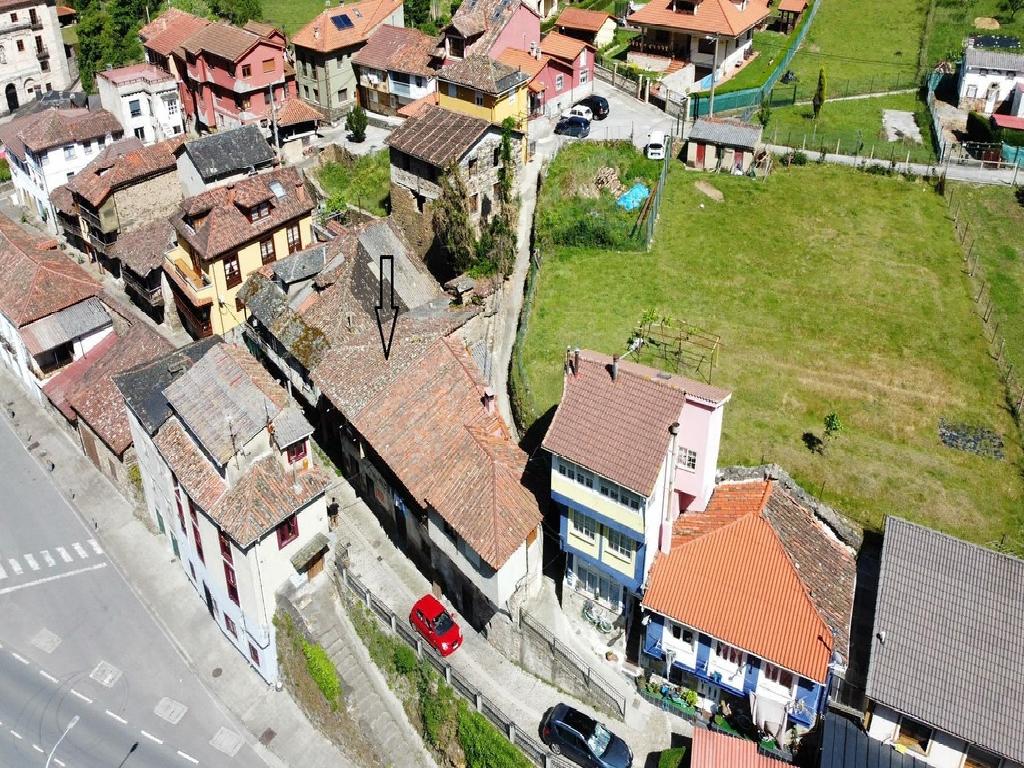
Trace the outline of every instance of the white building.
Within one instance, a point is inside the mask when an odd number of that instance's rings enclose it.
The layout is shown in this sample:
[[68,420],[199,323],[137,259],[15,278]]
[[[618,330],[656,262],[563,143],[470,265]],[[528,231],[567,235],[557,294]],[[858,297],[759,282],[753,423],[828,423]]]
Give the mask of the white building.
[[152,144],[177,135],[184,131],[184,120],[176,81],[170,73],[151,64],[143,63],[97,73],[96,80],[102,106],[117,118],[126,135],[133,135],[146,144]]
[[984,50],[968,45],[960,65],[958,78],[958,105],[961,109],[991,114],[1005,102],[1012,99],[1013,115],[1021,116],[1019,99],[1013,99],[1019,85],[1024,84],[1024,54]]
[[6,278],[0,282],[0,360],[15,374],[26,391],[42,402],[41,388],[56,373],[88,353],[113,330],[111,318],[97,296],[102,292],[101,286],[78,265],[58,250],[56,240],[32,236],[7,217],[0,214],[0,271]]
[[50,199],[53,190],[62,185],[93,160],[102,149],[123,136],[123,130],[115,117],[106,110],[70,109],[53,108],[15,119],[0,127],[0,140],[5,150],[19,203],[45,222],[50,232],[56,233],[55,212]]
[[201,600],[226,637],[269,684],[278,681],[276,642],[272,624],[277,590],[287,582],[312,577],[322,570],[329,539],[325,492],[329,478],[313,465],[309,440],[313,430],[276,382],[245,349],[228,345],[216,336],[190,344],[156,361],[116,377],[116,383],[124,397],[137,454],[147,508]]
[[57,14],[55,0],[11,0],[3,3],[0,13],[0,86],[5,96],[0,105],[0,114],[6,114],[31,101],[40,93],[67,89],[73,80],[66,55]]

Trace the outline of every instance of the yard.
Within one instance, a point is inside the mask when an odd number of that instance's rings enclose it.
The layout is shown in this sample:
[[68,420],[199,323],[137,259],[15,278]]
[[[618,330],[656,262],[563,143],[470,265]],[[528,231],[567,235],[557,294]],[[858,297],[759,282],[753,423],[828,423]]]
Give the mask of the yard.
[[325,9],[325,4],[320,0],[262,0],[263,19],[282,29],[289,38],[297,32],[317,15]]
[[390,187],[390,170],[388,150],[384,150],[372,154],[360,156],[352,161],[326,163],[315,172],[328,197],[327,204],[329,209],[340,210],[349,204],[362,208],[376,215],[383,216],[387,215]]
[[[1024,12],[1018,12],[1013,20],[1009,19],[1004,0],[967,0],[955,3],[945,0],[936,3],[933,26],[927,48],[927,63],[932,65],[943,59],[958,60],[963,49],[963,42],[965,38],[974,34],[1001,35],[1015,36],[1024,39]],[[998,22],[1000,27],[996,30],[975,28],[974,20],[978,18],[995,18]]]
[[762,86],[775,68],[777,61],[783,57],[790,42],[791,36],[768,30],[754,31],[753,49],[758,53],[757,57],[734,77],[715,89],[720,94],[751,88],[758,88]]
[[[567,345],[621,353],[644,311],[651,308],[722,335],[722,351],[713,381],[735,391],[727,410],[720,465],[779,462],[808,489],[870,528],[880,529],[887,514],[898,514],[983,543],[1000,541],[1023,553],[1019,441],[970,301],[959,249],[942,199],[923,183],[818,164],[778,171],[763,182],[724,176],[700,176],[672,166],[654,245],[650,254],[591,247],[541,247],[543,263],[523,349],[525,374],[537,414],[549,413],[562,393],[562,363]],[[943,447],[938,440],[939,419],[995,430],[1006,441],[1006,460],[998,461]],[[813,436],[822,437],[824,416],[834,409],[843,423],[842,433],[821,452],[809,450]],[[696,180],[708,181],[725,195],[716,203],[693,186]]]

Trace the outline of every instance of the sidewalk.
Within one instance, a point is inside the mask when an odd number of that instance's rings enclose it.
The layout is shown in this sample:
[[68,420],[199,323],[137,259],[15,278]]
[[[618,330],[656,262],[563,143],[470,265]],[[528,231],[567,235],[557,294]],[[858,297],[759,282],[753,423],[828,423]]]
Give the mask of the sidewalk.
[[286,692],[278,692],[267,686],[227,641],[207,613],[169,549],[135,514],[131,504],[100,474],[63,429],[52,423],[39,405],[34,405],[6,369],[0,369],[0,389],[3,393],[3,414],[23,443],[39,443],[30,452],[55,464],[51,473],[57,487],[89,527],[94,527],[107,553],[134,592],[195,673],[196,679],[222,710],[229,712],[246,740],[268,767],[301,766],[305,768],[354,768],[354,764],[315,729]]
[[[634,694],[627,702],[626,722],[610,721],[603,715],[520,668],[501,654],[446,602],[447,606],[463,629],[464,646],[446,660],[491,700],[526,733],[536,734],[543,715],[548,708],[563,701],[604,721],[631,746],[639,767],[649,753],[670,747],[671,730],[688,736],[688,724],[649,705]],[[340,506],[339,525],[336,531],[339,546],[348,545],[351,568],[360,581],[399,615],[407,615],[416,599],[432,590],[430,583],[392,543],[372,512],[346,482],[336,487],[336,495]]]

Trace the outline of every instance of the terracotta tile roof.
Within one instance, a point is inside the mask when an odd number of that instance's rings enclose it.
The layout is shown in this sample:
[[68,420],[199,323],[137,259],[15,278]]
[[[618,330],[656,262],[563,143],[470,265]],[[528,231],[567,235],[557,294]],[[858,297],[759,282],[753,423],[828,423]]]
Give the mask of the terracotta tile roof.
[[257,35],[226,22],[215,22],[201,28],[182,42],[181,46],[188,54],[197,55],[201,52],[210,54],[231,62],[236,62],[261,42],[274,44]]
[[249,20],[243,25],[243,29],[264,38],[268,38],[275,35],[282,35],[281,31],[271,23],[264,22],[253,20]]
[[554,32],[550,32],[541,39],[540,46],[542,53],[569,61],[573,61],[579,57],[582,51],[590,46],[583,41]]
[[[65,186],[95,208],[99,208],[112,192],[159,175],[176,172],[176,161],[175,150],[184,143],[184,137],[177,137],[145,147],[134,137],[111,145],[70,180]],[[170,180],[170,187],[176,183],[177,178]]]
[[[278,229],[287,223],[309,214],[315,205],[306,192],[299,172],[294,168],[283,168],[240,180],[230,185],[214,188],[182,201],[177,212],[169,218],[179,236],[189,243],[203,259],[211,260]],[[271,207],[270,215],[252,223],[247,213],[239,209],[242,200],[250,205],[269,199]],[[277,197],[269,186],[277,181],[284,190],[284,197]],[[205,214],[203,222],[195,230],[189,222],[191,218]]]
[[781,0],[777,10],[784,11],[801,12],[807,8],[807,0]]
[[436,340],[416,363],[407,368],[355,415],[353,423],[423,508],[432,507],[493,569],[501,568],[543,518],[536,498],[521,483],[528,456],[513,443],[499,415],[487,412],[482,402],[485,385],[463,344],[451,338]]
[[171,416],[155,434],[154,443],[175,477],[191,499],[202,509],[207,510],[213,507],[226,490],[226,483],[216,471],[211,463],[196,445],[185,429],[176,417]]
[[693,729],[690,768],[788,768],[788,763],[768,757],[759,751],[757,742],[742,738],[735,737],[699,727]]
[[419,116],[427,107],[438,105],[438,93],[434,91],[402,107],[397,111],[397,115],[401,117],[410,118]]
[[293,96],[285,101],[283,105],[277,110],[277,119],[279,127],[286,127],[304,122],[321,121],[325,118],[319,109],[296,96]]
[[83,268],[59,251],[55,240],[31,235],[10,219],[0,213],[0,273],[5,277],[0,283],[0,311],[18,328],[40,318],[54,313],[101,293],[101,286]]
[[389,146],[440,168],[446,168],[451,162],[456,162],[486,134],[491,125],[488,121],[428,104],[414,117],[409,118],[391,134],[387,141]]
[[159,16],[139,30],[139,34],[143,41],[145,47],[150,49],[163,56],[169,56],[175,49],[179,48],[186,39],[204,27],[210,25],[210,21],[174,8],[169,8]]
[[164,255],[170,250],[174,240],[174,230],[166,218],[159,218],[129,232],[120,234],[110,250],[110,255],[118,259],[122,265],[141,277],[147,276],[151,271],[161,268]]
[[74,422],[77,416],[74,410],[67,401],[67,396],[77,385],[82,379],[96,360],[106,353],[118,340],[116,333],[109,333],[94,347],[86,352],[85,354],[62,369],[43,386],[43,392],[54,406],[70,421]]
[[451,82],[494,95],[503,94],[525,83],[529,78],[522,72],[485,55],[475,54],[460,60],[455,60],[443,66],[438,74],[438,79],[447,82]]
[[729,391],[675,374],[671,375],[645,366],[625,361],[619,363],[617,381],[611,378],[611,357],[582,349],[578,373],[565,375],[563,396],[543,442],[544,448],[597,473],[644,496],[651,496],[659,472],[668,451],[670,425],[679,421],[686,401],[715,406],[725,404],[732,395]]
[[543,55],[539,58],[533,56],[528,51],[512,48],[507,48],[497,57],[500,62],[523,72],[531,78],[535,78],[544,68],[551,59],[548,55]]
[[123,399],[113,380],[113,376],[136,366],[144,364],[172,350],[173,346],[161,336],[141,322],[132,327],[112,345],[106,353],[97,358],[78,384],[68,392],[67,401],[81,419],[98,435],[114,454],[120,457],[133,442]]
[[63,6],[57,5],[57,13],[58,17],[64,17],[73,16],[77,15],[77,11],[73,8],[67,6]]
[[329,8],[321,13],[294,35],[291,42],[295,46],[326,52],[356,45],[367,40],[374,30],[402,5],[403,0],[363,0],[361,2]]
[[366,44],[352,58],[352,64],[382,70],[415,74],[431,77],[435,74],[431,64],[437,44],[437,40],[414,28],[397,27],[384,23],[370,37]]
[[25,148],[38,152],[68,143],[85,142],[104,138],[109,134],[116,138],[123,136],[123,129],[114,116],[106,110],[92,110],[81,108],[51,108],[13,120],[0,128],[0,142],[20,159],[25,160]]
[[721,484],[716,488],[706,512],[681,514],[674,525],[671,552],[657,554],[643,600],[643,606],[809,679],[824,683],[833,652],[848,660],[849,635],[857,566],[853,554],[839,543],[809,509],[804,508],[770,480]]
[[174,82],[174,77],[171,73],[152,64],[146,63],[142,63],[98,72],[95,75],[117,85],[142,80],[150,84],[168,81]]
[[468,40],[480,54],[489,54],[493,45],[514,15],[522,8],[535,15],[535,11],[520,0],[465,0],[452,17],[451,25],[467,38],[480,38],[476,40]]
[[609,13],[573,7],[568,7],[563,10],[556,19],[555,26],[595,33],[599,31],[606,21],[613,18]]
[[77,216],[79,211],[73,195],[66,183],[51,191],[50,197],[50,201],[56,210],[70,215]]
[[675,12],[671,8],[673,0],[653,0],[626,19],[632,24],[658,26],[690,31],[718,33],[733,36],[737,36],[769,16],[769,8],[766,0],[747,0],[747,7],[741,11],[729,0],[700,0],[694,13]]

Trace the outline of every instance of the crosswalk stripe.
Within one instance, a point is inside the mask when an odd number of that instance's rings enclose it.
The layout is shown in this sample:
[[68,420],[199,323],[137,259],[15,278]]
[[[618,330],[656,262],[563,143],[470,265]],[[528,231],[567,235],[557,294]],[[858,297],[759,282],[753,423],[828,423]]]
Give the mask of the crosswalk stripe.
[[51,554],[46,549],[40,552],[47,567],[54,567],[55,561]]
[[64,547],[57,547],[56,550],[58,554],[64,562],[72,562],[72,558]]
[[99,554],[103,554],[103,551],[95,539],[89,539],[88,542],[94,553]]
[[15,576],[20,575],[23,571],[20,562],[12,558],[8,560],[8,561],[13,572]]
[[1,563],[0,565],[0,580],[6,579],[7,578],[7,574],[5,570],[2,565]]
[[26,554],[23,556],[30,569],[34,571],[39,570],[39,564],[31,554]]
[[79,558],[84,559],[88,557],[88,555],[83,547],[79,542],[72,543],[72,547]]

